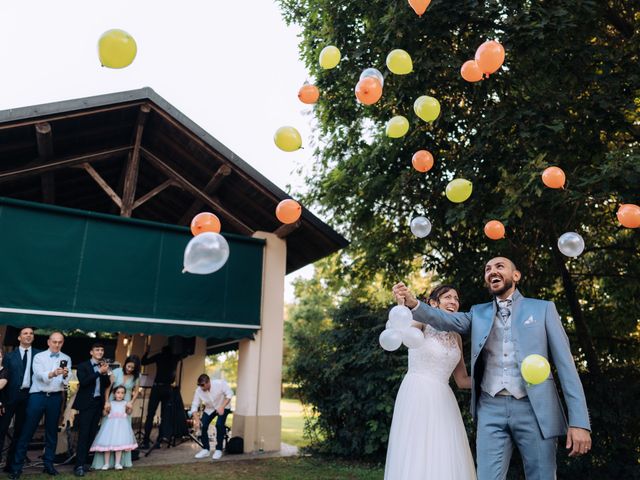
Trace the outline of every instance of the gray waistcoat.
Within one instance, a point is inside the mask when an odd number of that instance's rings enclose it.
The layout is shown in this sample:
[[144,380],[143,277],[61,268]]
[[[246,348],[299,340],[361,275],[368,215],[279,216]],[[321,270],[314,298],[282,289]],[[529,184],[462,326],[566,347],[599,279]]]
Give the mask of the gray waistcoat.
[[512,336],[511,315],[508,316],[504,324],[500,315],[497,311],[492,327],[482,352],[485,368],[481,384],[481,389],[492,396],[505,389],[517,399],[527,396],[525,384],[519,370],[515,354],[515,347]]

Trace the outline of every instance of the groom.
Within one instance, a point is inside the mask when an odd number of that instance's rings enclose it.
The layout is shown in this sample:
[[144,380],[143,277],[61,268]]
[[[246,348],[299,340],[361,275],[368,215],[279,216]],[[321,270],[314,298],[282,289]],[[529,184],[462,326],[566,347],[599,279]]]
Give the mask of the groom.
[[[584,392],[575,367],[568,340],[553,302],[524,298],[515,287],[522,276],[512,261],[503,257],[495,257],[485,265],[484,280],[494,298],[492,302],[473,306],[470,312],[451,313],[420,303],[402,282],[393,287],[394,295],[413,311],[414,320],[431,325],[438,329],[466,334],[470,331],[472,348],[471,367],[472,387],[471,412],[477,423],[477,448],[478,480],[501,480],[506,478],[514,443],[519,449],[524,465],[527,480],[556,479],[556,459],[557,437],[567,435],[566,448],[571,450],[569,456],[586,454],[591,448],[590,425]],[[570,416],[567,422],[552,375],[539,385],[527,385],[520,374],[520,364],[530,354],[539,354],[554,361]]]

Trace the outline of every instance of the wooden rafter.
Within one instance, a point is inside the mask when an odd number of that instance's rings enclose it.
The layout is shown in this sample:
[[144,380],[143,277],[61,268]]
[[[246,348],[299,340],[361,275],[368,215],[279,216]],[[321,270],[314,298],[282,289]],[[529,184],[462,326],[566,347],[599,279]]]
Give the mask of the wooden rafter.
[[286,238],[290,234],[301,226],[302,222],[299,220],[294,223],[290,224],[283,224],[272,233],[281,238]]
[[170,178],[175,180],[177,184],[203,202],[203,203],[212,207],[223,216],[225,221],[229,222],[230,225],[242,233],[250,235],[255,231],[238,219],[217,200],[204,193],[172,168],[155,155],[143,147],[141,147],[141,151],[144,157],[157,168]]
[[175,180],[169,179],[160,185],[156,187],[135,201],[131,209],[135,209],[165,189],[170,186],[175,185]]
[[151,108],[147,104],[141,106],[138,115],[134,136],[133,149],[126,164],[122,200],[122,204],[120,214],[121,216],[130,217],[132,213],[138,176],[139,167],[141,142],[145,123]]
[[[59,120],[63,120],[87,116],[93,116],[96,114],[110,112],[130,108],[137,105],[142,104],[141,100],[136,102],[119,104],[88,110],[83,110],[76,112],[67,112],[47,117],[47,122],[54,122]],[[43,121],[39,119],[28,119],[22,121],[10,122],[0,125],[0,130],[13,129],[13,128],[37,124]]]
[[116,205],[122,208],[122,201],[118,195],[89,163],[83,163],[82,166],[96,182],[103,189]]
[[[231,168],[227,164],[220,166],[202,191],[208,195],[214,194],[222,182],[231,172]],[[196,199],[181,218],[178,224],[184,225],[191,221],[194,216],[199,212],[203,205],[203,202],[198,199]]]
[[114,158],[125,154],[131,150],[130,146],[113,148],[86,154],[67,157],[57,160],[50,161],[46,164],[42,164],[38,161],[33,162],[27,166],[5,172],[0,172],[0,183],[17,179],[41,174],[45,172],[54,171],[61,168]]
[[[53,156],[53,150],[52,131],[50,123],[45,122],[35,124],[36,137],[38,154],[38,159],[41,164],[47,163]],[[41,181],[43,197],[43,201],[52,205],[55,201],[55,183],[53,171],[43,172],[41,176]]]
[[[213,155],[221,162],[228,161],[228,159],[221,153],[212,148],[204,139],[191,130],[185,130],[184,126],[175,118],[172,115],[161,109],[154,111],[168,123],[188,136],[189,139],[197,144],[202,148],[206,149],[208,153]],[[258,180],[257,180],[250,174],[248,174],[236,168],[235,172],[242,177],[242,181],[252,186],[264,194],[270,197],[275,201],[279,201],[275,195]]]

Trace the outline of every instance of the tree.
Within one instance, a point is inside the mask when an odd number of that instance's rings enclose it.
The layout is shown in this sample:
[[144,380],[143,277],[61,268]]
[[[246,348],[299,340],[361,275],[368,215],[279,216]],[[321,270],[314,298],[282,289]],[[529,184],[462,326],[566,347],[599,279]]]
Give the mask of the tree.
[[[280,0],[286,21],[302,26],[301,54],[322,93],[315,110],[323,146],[317,150],[317,163],[309,178],[308,201],[316,204],[353,242],[343,256],[341,273],[364,285],[380,271],[392,283],[395,271],[405,275],[417,255],[422,257],[425,269],[442,273],[459,283],[464,296],[470,303],[487,299],[479,289],[483,263],[494,254],[511,256],[524,272],[524,293],[556,300],[588,369],[597,375],[601,362],[624,362],[629,358],[617,355],[619,339],[630,342],[637,353],[637,340],[628,336],[636,329],[640,296],[626,294],[640,289],[640,277],[638,232],[618,227],[614,214],[619,203],[639,203],[640,167],[640,114],[638,17],[627,3],[586,1],[528,2],[509,0],[478,2],[465,0],[435,1],[420,20],[403,1],[378,1]],[[414,73],[400,77],[385,71],[384,98],[369,108],[356,103],[352,90],[362,69],[372,66],[382,69],[387,52],[402,47],[413,55]],[[458,69],[485,39],[497,37],[506,47],[507,59],[504,70],[477,84],[463,82]],[[579,259],[569,261],[558,252],[555,242],[561,233],[574,230],[582,234],[589,247]],[[424,93],[439,98],[444,112],[431,126],[412,115],[413,100]],[[474,193],[468,202],[454,206],[442,195],[448,182],[456,176],[474,181]],[[568,189],[556,191],[544,188],[539,176],[547,165],[559,165],[568,173]],[[388,139],[379,132],[393,114],[403,114],[411,120],[411,133],[400,139]],[[435,226],[427,244],[408,233],[408,219],[425,212]],[[436,167],[425,176],[410,169],[411,154],[424,147],[435,153]],[[340,47],[344,56],[338,68],[322,71],[316,62],[321,49],[330,43]],[[483,223],[496,217],[507,225],[507,239],[491,243],[482,234]],[[612,319],[603,325],[602,312]]]
[[[592,458],[561,467],[590,479],[584,466],[591,460],[593,472],[613,457],[621,479],[637,462],[639,424],[635,407],[613,412],[602,392],[610,390],[626,400],[639,393],[634,379],[639,377],[640,231],[620,228],[614,216],[619,203],[640,203],[640,43],[638,39],[639,14],[632,2],[583,0],[531,1],[511,0],[434,0],[423,18],[417,18],[404,0],[384,1],[279,0],[286,20],[302,27],[300,52],[322,94],[315,108],[319,141],[316,163],[309,176],[307,200],[328,217],[352,242],[336,263],[336,278],[349,280],[350,291],[359,293],[379,277],[388,286],[412,270],[417,256],[426,272],[435,272],[459,286],[464,306],[488,300],[481,281],[483,264],[494,255],[509,255],[524,273],[522,293],[555,301],[562,316],[585,384],[594,425],[595,446]],[[497,37],[507,51],[505,68],[483,81],[472,85],[461,80],[459,69],[483,41]],[[369,108],[358,104],[352,92],[362,69],[372,66],[385,71],[383,99]],[[383,68],[386,54],[394,48],[403,48],[413,56],[414,72],[405,76],[392,75]],[[426,124],[412,114],[413,100],[426,93],[439,99],[443,112],[433,124]],[[565,231],[578,231],[588,246],[580,258],[568,260],[557,250],[556,240]],[[447,183],[454,177],[467,178],[475,184],[472,196],[466,203],[452,204],[443,196]],[[385,122],[395,114],[406,115],[412,125],[409,134],[400,139],[388,139],[381,133]],[[567,173],[568,184],[564,190],[547,190],[539,180],[542,170],[556,164]],[[436,166],[424,176],[411,169],[409,160],[415,151],[426,148],[435,154]],[[337,69],[322,71],[317,61],[320,50],[331,43],[338,46],[344,55]],[[426,241],[413,237],[408,230],[409,218],[425,213],[435,227]],[[507,239],[493,242],[482,236],[483,224],[497,218],[507,226]],[[625,446],[618,438],[631,438]]]

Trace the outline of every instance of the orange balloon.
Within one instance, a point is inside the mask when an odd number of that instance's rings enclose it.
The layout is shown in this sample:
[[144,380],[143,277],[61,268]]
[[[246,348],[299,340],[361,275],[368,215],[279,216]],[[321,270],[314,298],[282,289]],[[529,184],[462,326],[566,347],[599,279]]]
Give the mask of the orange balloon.
[[636,228],[640,227],[640,206],[633,204],[622,204],[619,208],[617,213],[617,217],[619,221],[624,227],[629,228]]
[[468,60],[462,65],[461,70],[461,74],[464,80],[471,82],[477,82],[483,79],[483,74],[480,68],[475,60]]
[[314,85],[308,84],[304,84],[300,89],[298,93],[298,97],[300,101],[306,104],[314,104],[318,101],[320,93],[318,88]]
[[220,221],[216,215],[212,213],[207,212],[203,212],[198,214],[192,219],[191,226],[191,233],[195,236],[201,233],[207,232],[211,232],[220,233],[221,229],[221,225]]
[[425,12],[429,5],[431,1],[432,0],[408,0],[408,1],[410,5],[417,15],[421,17]]
[[366,105],[370,105],[375,103],[382,97],[382,84],[376,77],[365,77],[358,82],[355,89],[356,96],[360,102]]
[[475,60],[480,69],[483,73],[490,74],[498,70],[503,64],[505,57],[505,52],[503,46],[496,41],[486,41],[478,48],[475,54]]
[[487,236],[489,238],[493,240],[497,240],[501,239],[505,237],[505,228],[503,224],[499,221],[495,220],[490,220],[492,221],[487,222],[484,228],[484,232]]
[[276,216],[278,220],[285,224],[291,224],[296,222],[300,217],[302,212],[302,208],[299,203],[294,200],[290,199],[285,199],[278,204],[276,208]]
[[547,167],[542,174],[542,181],[547,187],[556,189],[563,188],[565,184],[566,179],[564,171],[561,168],[553,166],[554,167]]
[[414,168],[418,171],[423,173],[428,171],[432,168],[434,164],[434,160],[432,155],[429,151],[425,150],[420,150],[415,152],[412,158],[412,164]]

